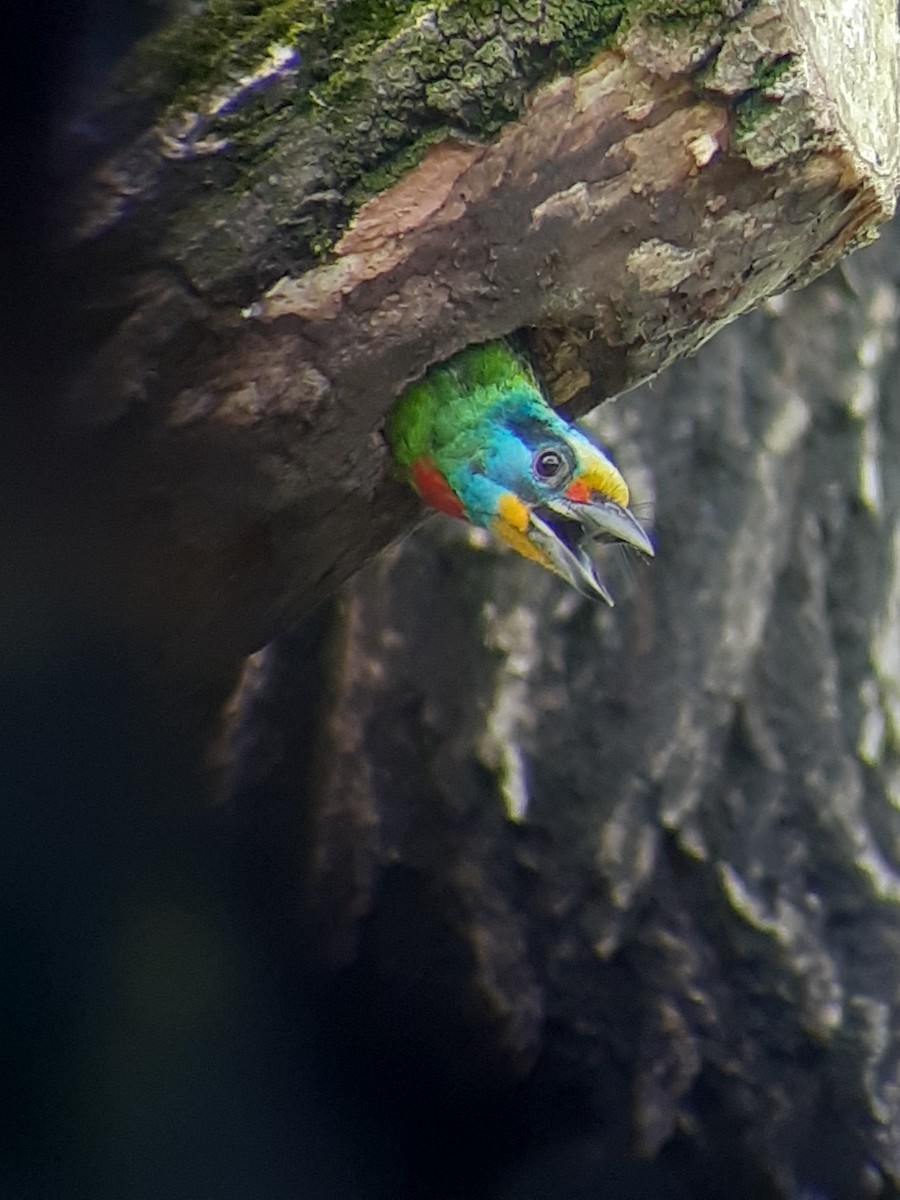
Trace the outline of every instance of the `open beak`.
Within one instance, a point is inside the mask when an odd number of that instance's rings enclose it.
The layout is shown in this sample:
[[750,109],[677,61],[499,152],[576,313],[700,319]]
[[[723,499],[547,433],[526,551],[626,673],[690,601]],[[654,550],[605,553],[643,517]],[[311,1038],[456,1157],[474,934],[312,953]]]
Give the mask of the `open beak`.
[[653,557],[655,553],[651,540],[636,518],[628,508],[611,500],[592,500],[585,503],[570,503],[566,505],[565,515],[579,520],[584,528],[588,537],[593,536],[602,540],[621,541],[633,547],[649,557]]
[[[529,540],[542,552],[549,566],[579,592],[589,598],[602,599],[612,607],[615,602],[597,574],[594,565],[581,546],[584,534],[581,526],[564,518],[561,522],[552,515],[553,525],[532,509],[528,533]],[[573,531],[579,540],[570,542],[568,535]]]
[[584,549],[584,544],[594,539],[623,542],[651,557],[655,554],[652,542],[629,509],[613,501],[600,499],[581,502],[562,500],[530,511],[527,537],[545,556],[554,571],[565,579],[580,593],[591,598],[602,599],[612,607],[614,601],[598,575],[594,563]]

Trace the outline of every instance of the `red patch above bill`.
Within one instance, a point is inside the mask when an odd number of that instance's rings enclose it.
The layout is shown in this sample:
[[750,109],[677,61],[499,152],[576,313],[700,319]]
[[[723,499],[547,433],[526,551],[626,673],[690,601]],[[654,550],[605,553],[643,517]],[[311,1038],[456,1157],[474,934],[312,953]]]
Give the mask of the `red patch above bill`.
[[578,503],[587,503],[591,498],[592,490],[589,484],[581,479],[575,479],[566,490],[565,495],[571,500]]

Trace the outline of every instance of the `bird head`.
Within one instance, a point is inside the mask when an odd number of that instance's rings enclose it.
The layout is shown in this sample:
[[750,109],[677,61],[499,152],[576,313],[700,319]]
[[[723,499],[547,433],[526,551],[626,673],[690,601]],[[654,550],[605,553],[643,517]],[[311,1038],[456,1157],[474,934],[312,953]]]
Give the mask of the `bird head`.
[[652,557],[653,544],[630,510],[628,485],[605,451],[559,415],[545,400],[528,365],[504,342],[469,349],[437,367],[404,394],[393,412],[389,431],[395,455],[421,497],[435,508],[489,529],[519,553],[561,576],[583,594],[613,602],[584,546],[595,540],[623,542]]

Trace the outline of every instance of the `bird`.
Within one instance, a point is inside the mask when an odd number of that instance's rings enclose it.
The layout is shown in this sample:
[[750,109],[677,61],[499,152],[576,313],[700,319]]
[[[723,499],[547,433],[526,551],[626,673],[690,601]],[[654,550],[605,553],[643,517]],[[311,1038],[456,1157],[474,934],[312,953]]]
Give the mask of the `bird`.
[[592,541],[621,542],[652,558],[653,542],[629,508],[629,487],[607,452],[554,410],[543,393],[528,359],[505,339],[469,347],[428,369],[425,375],[406,389],[389,414],[386,433],[400,473],[429,507],[489,530],[513,550],[558,575],[584,596],[614,604],[612,599],[585,547]]

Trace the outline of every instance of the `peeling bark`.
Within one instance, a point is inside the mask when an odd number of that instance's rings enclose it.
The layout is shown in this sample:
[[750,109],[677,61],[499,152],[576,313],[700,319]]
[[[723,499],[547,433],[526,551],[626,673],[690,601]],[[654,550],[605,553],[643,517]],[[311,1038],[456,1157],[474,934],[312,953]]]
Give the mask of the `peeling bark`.
[[[544,5],[470,11],[458,2],[412,13],[390,6],[360,32],[343,25],[352,6],[297,10],[332,14],[322,26],[300,20],[297,45],[235,27],[232,53],[211,56],[198,83],[166,79],[184,46],[204,45],[201,14],[135,61],[149,83],[139,106],[117,103],[95,115],[108,149],[75,196],[67,279],[91,320],[76,330],[79,345],[93,342],[69,388],[69,414],[88,433],[83,448],[105,498],[127,525],[112,583],[129,622],[148,630],[181,660],[251,650],[298,619],[411,522],[415,507],[392,479],[380,428],[394,396],[429,365],[472,343],[528,327],[554,397],[578,411],[655,373],[767,296],[809,279],[871,235],[892,210],[897,177],[895,19],[887,2],[822,23],[798,0],[790,4],[700,6],[662,14],[631,7]],[[272,6],[276,25],[291,7]]]

